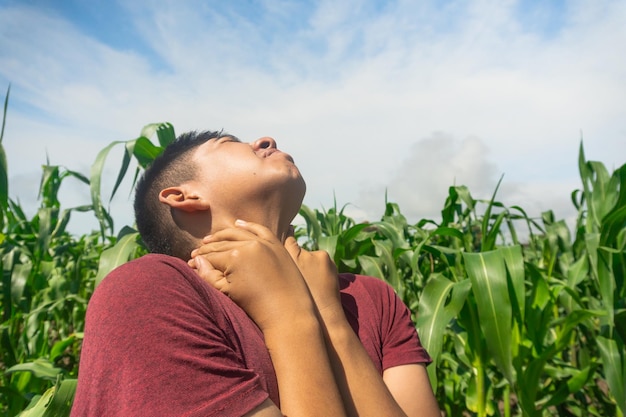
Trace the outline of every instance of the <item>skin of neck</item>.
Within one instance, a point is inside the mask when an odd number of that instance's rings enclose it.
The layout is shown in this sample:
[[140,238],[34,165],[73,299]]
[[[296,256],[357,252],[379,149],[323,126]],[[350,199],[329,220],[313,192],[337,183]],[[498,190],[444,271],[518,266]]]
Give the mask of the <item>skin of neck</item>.
[[213,234],[222,229],[235,226],[235,220],[242,220],[255,223],[260,224],[266,227],[283,243],[289,234],[291,227],[291,223],[298,212],[300,205],[295,208],[293,206],[277,205],[262,205],[258,207],[252,207],[248,204],[244,210],[239,209],[235,210],[222,210],[216,209],[212,210],[212,216],[213,220],[210,233]]
[[221,230],[235,226],[235,220],[242,220],[257,223],[266,227],[283,243],[288,236],[291,228],[291,223],[298,212],[302,201],[270,201],[266,200],[261,202],[249,201],[228,206],[212,205],[207,210],[187,212],[177,209],[174,214],[174,220],[182,232],[189,234],[192,239],[196,241],[198,247],[206,235],[217,233]]
[[282,186],[254,195],[241,196],[228,201],[223,202],[218,201],[211,205],[210,209],[211,223],[211,234],[228,227],[233,227],[237,219],[264,225],[283,243],[290,233],[292,221],[299,212],[306,190],[305,182],[301,180],[286,183]]

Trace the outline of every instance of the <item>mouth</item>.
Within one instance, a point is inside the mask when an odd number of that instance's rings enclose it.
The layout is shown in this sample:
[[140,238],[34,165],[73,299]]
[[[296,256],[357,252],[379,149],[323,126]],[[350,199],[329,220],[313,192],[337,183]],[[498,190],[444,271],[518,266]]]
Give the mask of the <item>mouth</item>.
[[291,162],[294,163],[292,156],[275,148],[271,148],[264,152],[263,155],[264,158],[267,158],[273,155],[275,156],[273,157],[280,156],[281,156],[285,158]]

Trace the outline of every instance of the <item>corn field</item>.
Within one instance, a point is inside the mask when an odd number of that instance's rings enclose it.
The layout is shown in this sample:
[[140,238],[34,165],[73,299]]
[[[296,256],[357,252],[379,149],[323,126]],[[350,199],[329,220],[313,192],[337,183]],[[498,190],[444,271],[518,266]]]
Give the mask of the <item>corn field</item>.
[[[424,219],[413,225],[406,220],[397,204],[388,201],[379,221],[357,222],[344,213],[346,206],[320,210],[302,206],[300,213],[305,222],[295,230],[299,240],[306,248],[328,250],[340,271],[373,275],[389,282],[412,311],[422,342],[435,362],[427,369],[440,406],[446,416],[625,416],[626,407],[626,164],[610,173],[602,163],[586,160],[582,143],[579,153],[580,188],[571,192],[571,200],[579,215],[572,226],[547,211],[538,218],[529,217],[523,209],[497,200],[497,187],[489,201],[475,199],[465,186],[450,186],[439,219]],[[0,262],[2,269],[0,343],[0,414],[10,416],[69,416],[78,372],[86,306],[94,289],[111,269],[146,252],[132,224],[115,234],[112,218],[105,207],[126,177],[133,179],[175,138],[174,127],[167,123],[146,125],[136,139],[111,143],[99,153],[88,175],[48,164],[42,170],[37,214],[28,219],[19,203],[9,197],[7,158],[2,144],[8,99],[6,95],[0,143]],[[78,207],[60,207],[59,188],[68,177],[80,180],[90,191],[91,200]],[[115,147],[125,148],[112,195],[102,198],[101,177],[110,152]],[[66,230],[74,212],[93,212],[100,229],[77,237]]]

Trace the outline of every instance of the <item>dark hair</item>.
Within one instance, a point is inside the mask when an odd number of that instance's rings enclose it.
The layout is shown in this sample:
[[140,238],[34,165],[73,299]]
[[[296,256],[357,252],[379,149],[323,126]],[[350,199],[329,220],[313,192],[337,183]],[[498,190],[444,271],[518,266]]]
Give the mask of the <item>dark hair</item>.
[[189,258],[191,250],[195,247],[195,243],[190,236],[180,230],[173,220],[170,207],[159,201],[159,192],[165,188],[179,185],[194,178],[197,168],[191,157],[197,147],[210,140],[232,135],[225,134],[221,131],[191,131],[181,135],[164,150],[144,171],[137,184],[135,192],[134,209],[136,226],[144,243],[150,252],[165,254],[178,257],[185,260]]

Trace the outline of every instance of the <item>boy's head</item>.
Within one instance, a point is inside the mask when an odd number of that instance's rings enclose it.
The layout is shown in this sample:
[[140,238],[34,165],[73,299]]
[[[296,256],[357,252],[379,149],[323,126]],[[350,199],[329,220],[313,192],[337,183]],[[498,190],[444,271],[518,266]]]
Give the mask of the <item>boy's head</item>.
[[151,252],[168,254],[187,260],[192,249],[197,247],[202,237],[232,225],[237,218],[264,224],[278,234],[284,233],[301,205],[305,189],[304,181],[290,156],[278,150],[272,138],[264,137],[250,143],[243,143],[236,137],[218,132],[188,132],[178,137],[145,171],[137,184],[134,207],[136,224],[144,242]]

